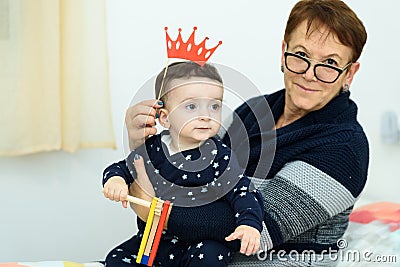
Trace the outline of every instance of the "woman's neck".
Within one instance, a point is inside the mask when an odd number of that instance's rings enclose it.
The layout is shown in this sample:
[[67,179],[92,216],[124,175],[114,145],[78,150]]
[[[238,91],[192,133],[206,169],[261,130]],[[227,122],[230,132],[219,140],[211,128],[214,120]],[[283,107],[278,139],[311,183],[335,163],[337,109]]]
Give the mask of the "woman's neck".
[[275,125],[275,129],[278,129],[288,125],[299,119],[307,114],[308,112],[302,110],[294,111],[289,108],[285,106],[284,110],[282,114],[279,118]]

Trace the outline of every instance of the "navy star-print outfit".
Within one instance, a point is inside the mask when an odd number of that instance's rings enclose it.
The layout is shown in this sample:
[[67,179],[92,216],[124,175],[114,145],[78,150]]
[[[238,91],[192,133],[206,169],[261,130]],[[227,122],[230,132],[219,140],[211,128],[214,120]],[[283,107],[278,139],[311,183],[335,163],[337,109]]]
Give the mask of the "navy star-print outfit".
[[[183,151],[170,155],[167,146],[162,140],[162,136],[169,134],[165,131],[159,135],[153,136],[146,140],[145,144],[129,155],[127,159],[111,165],[104,170],[103,185],[113,176],[122,176],[129,186],[136,176],[133,164],[133,156],[137,153],[143,157],[147,173],[154,187],[157,197],[170,200],[176,205],[185,206],[205,205],[213,201],[228,201],[235,213],[237,226],[242,225],[252,226],[261,232],[264,208],[262,198],[238,164],[235,156],[228,147],[215,137],[207,140],[198,148]],[[228,242],[221,240],[201,240],[197,243],[186,243],[164,232],[156,258],[157,266],[227,266],[232,256],[232,252],[236,251],[239,247],[237,242]],[[112,250],[108,255],[106,260],[107,266],[136,266],[135,260],[145,223],[138,219],[138,225],[139,233],[124,243]]]

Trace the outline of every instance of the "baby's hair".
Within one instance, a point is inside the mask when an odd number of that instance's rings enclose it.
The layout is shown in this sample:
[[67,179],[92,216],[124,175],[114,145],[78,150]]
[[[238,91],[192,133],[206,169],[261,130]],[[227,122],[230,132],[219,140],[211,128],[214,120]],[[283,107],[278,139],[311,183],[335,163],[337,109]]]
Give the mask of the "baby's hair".
[[[172,63],[168,66],[166,76],[165,74],[164,82],[163,79],[165,68],[158,74],[156,79],[155,86],[155,97],[160,97],[160,100],[166,103],[166,98],[168,91],[170,82],[176,79],[180,79],[184,78],[189,79],[194,77],[205,78],[216,81],[221,84],[223,83],[220,75],[218,71],[215,67],[210,64],[206,63],[205,65],[201,66],[196,63],[189,61],[184,61],[182,62],[178,62]],[[163,82],[163,85],[162,91],[160,96],[160,90]]]

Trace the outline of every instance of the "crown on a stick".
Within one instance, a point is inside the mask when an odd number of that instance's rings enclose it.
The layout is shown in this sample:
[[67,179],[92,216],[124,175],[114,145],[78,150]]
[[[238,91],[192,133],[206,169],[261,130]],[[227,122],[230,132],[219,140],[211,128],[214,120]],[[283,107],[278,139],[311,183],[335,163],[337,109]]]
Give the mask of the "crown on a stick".
[[176,40],[172,40],[169,35],[167,31],[169,27],[165,27],[166,37],[166,41],[168,58],[179,58],[189,60],[194,62],[202,66],[203,66],[222,42],[221,40],[214,48],[208,49],[205,46],[206,41],[210,38],[205,37],[203,41],[196,45],[195,42],[195,32],[197,29],[197,27],[193,27],[193,32],[185,43],[183,40],[181,34],[182,29],[180,27],[178,30],[178,36]]

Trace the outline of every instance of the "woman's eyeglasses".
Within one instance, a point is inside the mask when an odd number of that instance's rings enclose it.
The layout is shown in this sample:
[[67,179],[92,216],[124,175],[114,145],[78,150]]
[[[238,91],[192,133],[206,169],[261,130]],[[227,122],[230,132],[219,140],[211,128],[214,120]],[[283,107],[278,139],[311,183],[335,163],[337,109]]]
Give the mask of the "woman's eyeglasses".
[[[352,62],[348,63],[344,68],[340,68],[319,62],[314,65],[314,74],[317,79],[322,82],[329,83],[334,83],[345,70],[350,66],[351,66]],[[284,52],[286,68],[290,71],[297,74],[303,74],[307,72],[311,65],[311,61],[316,61],[290,52]]]

